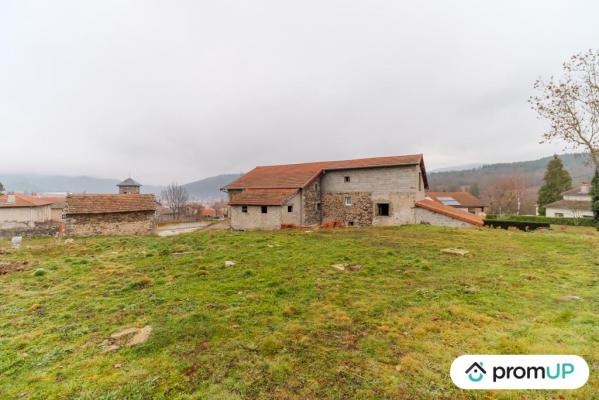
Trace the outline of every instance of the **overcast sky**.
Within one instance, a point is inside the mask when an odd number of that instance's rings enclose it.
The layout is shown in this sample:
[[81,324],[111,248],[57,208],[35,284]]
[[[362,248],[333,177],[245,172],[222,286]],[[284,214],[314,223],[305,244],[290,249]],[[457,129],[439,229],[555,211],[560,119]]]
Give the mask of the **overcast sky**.
[[515,161],[537,158],[559,150],[559,146],[538,144],[544,125],[526,103],[536,77],[559,73],[561,63],[574,53],[599,46],[599,1],[329,1],[325,0],[217,1],[150,0],[52,1],[0,0],[0,171],[45,173],[123,178],[129,174],[145,184],[181,183],[221,173],[246,171],[256,165],[416,153],[424,153],[428,169],[477,162]]

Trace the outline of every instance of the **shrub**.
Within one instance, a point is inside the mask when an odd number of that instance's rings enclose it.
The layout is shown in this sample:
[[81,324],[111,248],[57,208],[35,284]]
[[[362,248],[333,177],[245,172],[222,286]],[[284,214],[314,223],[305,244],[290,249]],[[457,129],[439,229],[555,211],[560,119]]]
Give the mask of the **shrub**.
[[37,277],[39,277],[44,276],[46,272],[45,269],[41,268],[35,270],[33,275]]

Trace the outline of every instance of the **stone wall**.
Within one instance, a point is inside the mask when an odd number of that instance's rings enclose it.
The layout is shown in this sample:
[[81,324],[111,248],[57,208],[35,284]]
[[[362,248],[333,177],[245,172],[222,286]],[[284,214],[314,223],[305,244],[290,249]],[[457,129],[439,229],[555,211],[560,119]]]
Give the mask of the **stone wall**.
[[[334,221],[340,222],[346,225],[361,226],[367,226],[372,225],[374,212],[373,207],[373,203],[371,197],[371,193],[365,192],[349,192],[345,193],[324,193],[322,200],[323,223]],[[345,205],[345,199],[348,195],[352,200],[352,206]]]
[[416,223],[425,223],[438,226],[455,227],[474,227],[476,226],[465,222],[440,214],[421,208],[416,208],[415,213]]
[[32,226],[21,227],[4,229],[0,229],[0,238],[10,238],[14,236],[30,237],[47,236],[55,236],[59,233],[60,223],[56,222],[45,222],[43,223],[37,223]]
[[[419,200],[424,198],[424,188],[419,174],[420,170],[419,166],[403,166],[341,170],[327,171],[322,177],[322,189],[323,193],[330,192],[420,192]],[[349,182],[345,182],[345,177],[349,177]]]
[[322,219],[321,210],[318,209],[318,203],[322,203],[321,188],[321,181],[318,177],[315,181],[302,190],[302,220],[301,224],[307,225],[322,224]]
[[66,234],[78,236],[107,235],[143,235],[152,234],[155,228],[154,217],[154,211],[139,211],[137,212],[105,213],[97,214],[70,214],[65,216]]

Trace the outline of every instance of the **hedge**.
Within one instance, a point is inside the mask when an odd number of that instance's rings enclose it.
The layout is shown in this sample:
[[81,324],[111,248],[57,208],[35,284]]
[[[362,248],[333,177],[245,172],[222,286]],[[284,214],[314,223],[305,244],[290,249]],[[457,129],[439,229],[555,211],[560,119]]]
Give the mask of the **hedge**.
[[[501,216],[501,220],[506,221],[532,222],[543,223],[547,223],[555,225],[584,226],[595,227],[593,219],[589,218],[559,218],[540,216],[514,215],[508,216]],[[499,220],[498,215],[492,214],[488,214],[485,219],[490,221],[495,220]]]
[[530,231],[535,230],[541,228],[549,228],[551,224],[547,223],[525,221],[503,220],[492,219],[490,220],[485,220],[484,225],[494,228],[498,228],[507,229],[513,227],[523,231]]

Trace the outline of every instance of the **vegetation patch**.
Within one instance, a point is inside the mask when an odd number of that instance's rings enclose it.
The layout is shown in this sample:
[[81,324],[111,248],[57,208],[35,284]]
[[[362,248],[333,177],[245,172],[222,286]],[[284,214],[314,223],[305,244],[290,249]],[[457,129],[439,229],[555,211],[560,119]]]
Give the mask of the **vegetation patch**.
[[[0,398],[67,399],[311,399],[334,398],[387,399],[591,398],[599,391],[599,379],[593,367],[599,364],[599,290],[598,285],[599,233],[592,228],[562,227],[557,231],[517,232],[479,228],[459,229],[425,226],[404,227],[272,232],[197,232],[174,237],[100,237],[79,239],[67,247],[50,238],[25,240],[21,249],[3,253],[1,265],[21,266],[0,277]],[[450,364],[460,354],[579,354],[591,365],[591,379],[582,389],[562,392],[466,392],[455,388],[449,377]],[[440,252],[450,247],[469,251],[465,257]],[[9,241],[1,241],[0,250],[9,250]],[[38,266],[46,271],[43,277],[34,275]],[[236,266],[224,267],[225,260],[235,260]]]

